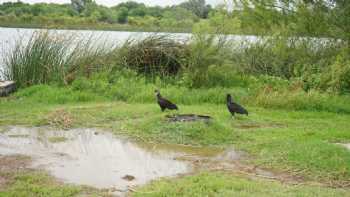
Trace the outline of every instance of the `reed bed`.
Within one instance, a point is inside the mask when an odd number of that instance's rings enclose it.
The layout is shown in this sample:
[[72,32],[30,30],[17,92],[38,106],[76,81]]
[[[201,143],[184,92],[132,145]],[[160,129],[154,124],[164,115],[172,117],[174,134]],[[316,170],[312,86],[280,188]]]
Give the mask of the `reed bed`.
[[64,84],[71,83],[79,72],[89,74],[89,70],[93,70],[92,66],[99,66],[93,61],[107,53],[101,48],[92,46],[91,40],[85,41],[77,40],[76,36],[72,35],[67,35],[53,34],[48,31],[39,31],[34,33],[27,42],[20,40],[16,42],[14,49],[15,50],[8,52],[4,60],[5,64],[4,73],[5,80],[14,80],[19,87],[26,87],[37,84],[50,84],[48,83]]

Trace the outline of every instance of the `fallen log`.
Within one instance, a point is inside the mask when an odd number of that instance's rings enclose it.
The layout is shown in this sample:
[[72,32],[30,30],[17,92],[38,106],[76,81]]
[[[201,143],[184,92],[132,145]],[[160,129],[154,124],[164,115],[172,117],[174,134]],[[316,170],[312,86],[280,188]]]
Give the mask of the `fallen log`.
[[211,120],[212,118],[212,117],[204,115],[188,114],[177,114],[173,115],[166,115],[166,116],[170,122],[185,122],[202,121],[207,122]]
[[3,97],[7,96],[16,90],[16,85],[14,81],[0,81],[0,96]]

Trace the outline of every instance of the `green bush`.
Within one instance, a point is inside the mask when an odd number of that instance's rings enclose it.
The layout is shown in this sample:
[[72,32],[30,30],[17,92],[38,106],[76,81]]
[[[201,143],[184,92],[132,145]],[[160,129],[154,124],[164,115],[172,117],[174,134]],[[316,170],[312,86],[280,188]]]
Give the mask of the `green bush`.
[[218,37],[214,34],[204,34],[200,28],[192,37],[192,39],[189,45],[189,53],[188,57],[184,61],[185,68],[184,69],[184,80],[187,86],[190,87],[196,88],[205,86],[205,84],[208,84],[209,78],[209,67],[220,67],[224,65],[227,59],[225,55],[226,40],[225,37]]
[[326,74],[327,82],[326,86],[330,87],[333,91],[340,92],[346,92],[350,93],[350,59],[345,58],[345,57],[340,55],[337,59],[330,67],[330,72],[324,73]]

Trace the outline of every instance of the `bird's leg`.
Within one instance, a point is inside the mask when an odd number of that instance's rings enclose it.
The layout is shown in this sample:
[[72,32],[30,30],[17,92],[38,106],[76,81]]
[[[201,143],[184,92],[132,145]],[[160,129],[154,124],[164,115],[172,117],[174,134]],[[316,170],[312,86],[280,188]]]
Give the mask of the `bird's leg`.
[[235,118],[234,114],[231,115],[231,120],[234,120]]
[[173,117],[177,117],[177,111],[173,112],[171,112]]

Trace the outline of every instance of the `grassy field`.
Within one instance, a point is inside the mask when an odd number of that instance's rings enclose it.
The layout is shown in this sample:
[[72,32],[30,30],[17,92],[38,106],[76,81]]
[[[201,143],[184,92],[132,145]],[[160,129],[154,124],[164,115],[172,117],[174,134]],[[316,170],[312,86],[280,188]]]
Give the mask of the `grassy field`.
[[[349,186],[350,174],[350,151],[335,143],[349,143],[350,139],[349,125],[350,114],[331,112],[327,110],[297,110],[263,107],[252,104],[253,102],[245,102],[250,113],[249,117],[243,116],[232,119],[226,109],[223,97],[222,105],[218,102],[210,103],[203,101],[197,103],[191,100],[180,101],[179,108],[179,113],[193,113],[213,116],[213,120],[208,124],[199,122],[193,123],[168,123],[164,116],[173,112],[162,113],[156,103],[152,102],[153,92],[149,92],[144,102],[128,101],[118,101],[87,92],[56,88],[48,86],[36,86],[19,91],[12,97],[0,100],[0,126],[11,125],[40,126],[47,125],[54,127],[63,128],[95,127],[108,129],[117,135],[125,135],[135,139],[146,141],[203,146],[215,146],[224,147],[233,146],[237,149],[248,153],[249,157],[247,164],[252,165],[278,173],[285,173],[297,178],[304,186],[293,186],[276,182],[271,183],[266,180],[251,180],[244,177],[217,172],[209,172],[173,180],[160,180],[136,191],[135,195],[166,196],[170,195],[177,196],[200,196],[204,195],[221,196],[230,196],[234,195],[245,196],[257,194],[268,196],[274,194],[281,196],[350,196]],[[17,190],[13,185],[4,191],[18,192],[31,189],[29,184]],[[177,95],[169,96],[172,100],[177,101]],[[166,97],[171,88],[164,91]],[[312,186],[315,184],[324,186]]]

